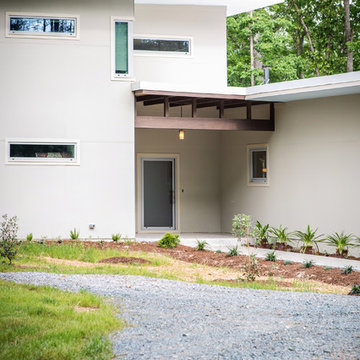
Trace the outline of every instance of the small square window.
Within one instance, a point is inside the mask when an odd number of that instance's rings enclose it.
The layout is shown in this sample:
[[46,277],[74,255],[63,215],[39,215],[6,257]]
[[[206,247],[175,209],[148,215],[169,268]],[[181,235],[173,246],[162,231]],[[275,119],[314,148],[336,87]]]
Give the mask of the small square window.
[[255,184],[268,184],[269,171],[268,160],[268,145],[248,145],[248,185]]

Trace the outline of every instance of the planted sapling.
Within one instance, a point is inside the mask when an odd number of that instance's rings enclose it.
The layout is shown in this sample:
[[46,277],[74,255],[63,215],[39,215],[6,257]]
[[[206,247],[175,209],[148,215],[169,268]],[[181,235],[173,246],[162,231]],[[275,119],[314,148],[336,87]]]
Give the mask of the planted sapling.
[[121,235],[118,233],[114,234],[112,234],[112,239],[114,242],[118,242],[121,238]]
[[204,240],[202,242],[201,240],[197,240],[197,250],[202,251],[204,251],[206,246],[209,244]]
[[74,229],[70,231],[70,235],[71,239],[76,240],[79,238],[80,232],[76,230],[78,229],[75,228]]
[[346,275],[352,273],[353,271],[353,267],[351,266],[346,266],[343,271],[342,273]]
[[266,261],[270,261],[275,262],[276,260],[276,255],[274,251],[270,251],[272,252],[268,252],[266,255],[265,259]]

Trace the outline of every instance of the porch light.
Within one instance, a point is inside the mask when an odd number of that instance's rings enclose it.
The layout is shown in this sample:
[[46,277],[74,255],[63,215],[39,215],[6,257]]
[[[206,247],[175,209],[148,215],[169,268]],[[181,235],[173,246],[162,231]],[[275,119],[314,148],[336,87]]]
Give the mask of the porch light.
[[179,140],[184,140],[184,130],[179,130]]

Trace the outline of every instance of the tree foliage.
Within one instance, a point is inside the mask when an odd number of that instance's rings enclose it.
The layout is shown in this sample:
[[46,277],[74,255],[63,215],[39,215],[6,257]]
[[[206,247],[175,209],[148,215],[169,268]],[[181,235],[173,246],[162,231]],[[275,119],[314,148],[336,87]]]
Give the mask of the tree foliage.
[[[264,82],[262,65],[271,65],[270,78],[271,82],[285,81],[318,76],[347,72],[348,49],[353,52],[353,71],[360,70],[360,0],[350,1],[350,19],[351,41],[345,42],[345,16],[344,1],[336,0],[285,0],[284,3],[261,9],[255,10],[252,16],[248,13],[241,14],[229,17],[227,21],[228,41],[228,81],[230,86],[249,86],[252,72],[254,76],[256,86]],[[254,39],[255,69],[250,70],[250,33]]]

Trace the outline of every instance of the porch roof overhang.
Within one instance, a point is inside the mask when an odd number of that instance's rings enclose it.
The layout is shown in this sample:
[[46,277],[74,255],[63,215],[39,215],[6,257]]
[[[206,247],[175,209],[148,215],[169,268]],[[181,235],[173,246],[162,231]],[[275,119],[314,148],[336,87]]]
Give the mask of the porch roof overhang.
[[[266,101],[249,101],[245,99],[245,95],[229,93],[176,91],[153,89],[145,89],[135,88],[134,92],[136,103],[142,102],[144,107],[159,105],[163,106],[163,116],[146,116],[136,113],[135,122],[135,128],[160,129],[206,130],[241,130],[274,131],[274,103]],[[258,105],[269,105],[269,119],[253,119],[252,114],[252,107]],[[170,116],[170,108],[189,106],[191,107],[191,117]],[[225,110],[233,108],[246,108],[246,118],[229,118],[225,117]],[[216,110],[217,117],[198,117],[198,109],[211,108]]]

